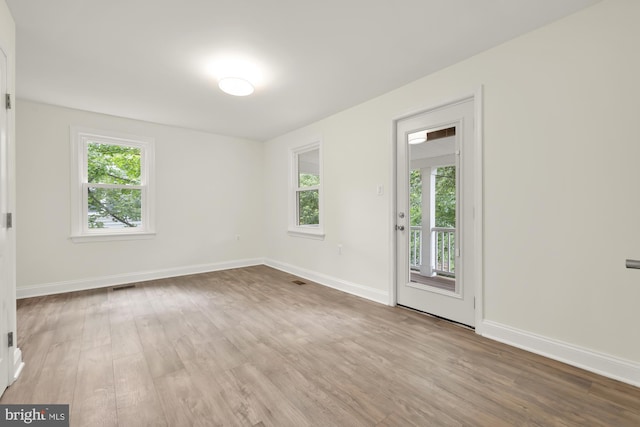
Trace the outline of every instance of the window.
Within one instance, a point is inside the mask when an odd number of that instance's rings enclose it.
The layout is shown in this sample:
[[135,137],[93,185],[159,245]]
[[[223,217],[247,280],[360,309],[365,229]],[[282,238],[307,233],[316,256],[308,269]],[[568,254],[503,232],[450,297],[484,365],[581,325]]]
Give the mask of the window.
[[71,131],[73,173],[71,185],[72,203],[72,240],[77,241],[98,240],[131,239],[151,236],[154,232],[153,213],[153,174],[154,144],[152,139],[132,136],[118,135],[111,132],[89,130],[73,127]]
[[292,150],[291,173],[291,194],[289,230],[289,234],[296,236],[324,239],[322,219],[322,175],[321,144],[319,140],[315,142]]

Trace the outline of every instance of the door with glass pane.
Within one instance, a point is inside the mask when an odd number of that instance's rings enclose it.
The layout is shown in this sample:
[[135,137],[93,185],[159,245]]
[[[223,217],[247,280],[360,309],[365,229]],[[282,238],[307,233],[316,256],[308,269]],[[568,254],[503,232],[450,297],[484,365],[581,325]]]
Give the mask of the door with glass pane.
[[412,308],[471,326],[475,323],[473,270],[474,236],[473,206],[474,200],[474,99],[470,99],[448,105],[401,120],[397,124],[397,149],[396,263],[397,304]]

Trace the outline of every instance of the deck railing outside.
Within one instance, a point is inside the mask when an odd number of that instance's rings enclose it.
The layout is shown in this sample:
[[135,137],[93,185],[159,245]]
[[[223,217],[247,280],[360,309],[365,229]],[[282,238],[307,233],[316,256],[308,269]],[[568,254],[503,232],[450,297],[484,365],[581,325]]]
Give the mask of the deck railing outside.
[[[435,244],[435,248],[434,258],[435,260],[433,272],[439,274],[447,276],[455,276],[455,228],[439,227],[434,227],[431,231]],[[411,226],[410,243],[410,269],[419,270],[422,263],[422,226]]]
[[422,256],[422,226],[411,226],[410,245],[410,268],[415,270],[419,270],[420,268]]
[[433,227],[432,231],[435,241],[435,258],[434,273],[450,276],[455,276],[455,228],[437,227]]

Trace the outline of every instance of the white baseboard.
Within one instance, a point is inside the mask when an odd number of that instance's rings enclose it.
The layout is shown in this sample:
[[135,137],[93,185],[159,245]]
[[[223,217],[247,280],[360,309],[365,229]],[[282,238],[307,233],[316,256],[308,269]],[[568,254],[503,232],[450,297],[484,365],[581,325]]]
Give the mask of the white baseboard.
[[265,259],[264,264],[270,267],[307,279],[322,285],[335,289],[382,304],[388,305],[389,301],[388,292],[363,285],[353,283],[337,278],[298,267],[270,259]]
[[210,272],[229,269],[253,266],[263,264],[263,259],[249,259],[173,268],[151,271],[122,274],[52,283],[35,285],[29,286],[17,287],[16,292],[17,299],[69,292],[99,288],[160,279]]
[[22,353],[20,349],[16,347],[14,350],[13,359],[13,370],[12,368],[13,376],[10,383],[12,383],[17,380],[22,371],[24,367],[24,363],[22,360]]
[[484,320],[482,336],[516,347],[574,366],[623,382],[640,387],[640,364],[577,346],[571,344],[507,326],[496,322]]

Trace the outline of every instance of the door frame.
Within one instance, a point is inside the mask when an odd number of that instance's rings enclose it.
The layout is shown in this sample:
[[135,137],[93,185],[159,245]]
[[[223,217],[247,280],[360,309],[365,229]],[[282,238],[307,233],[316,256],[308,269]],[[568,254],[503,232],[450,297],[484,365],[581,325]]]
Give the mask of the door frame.
[[483,149],[484,145],[483,136],[483,87],[481,86],[465,95],[427,106],[414,109],[393,118],[391,133],[391,167],[390,200],[389,238],[390,246],[389,260],[391,264],[389,282],[389,306],[397,306],[397,242],[395,229],[397,213],[397,137],[398,122],[416,115],[426,113],[464,101],[473,100],[474,106],[474,173],[473,177],[474,185],[474,219],[474,261],[473,278],[475,285],[475,333],[482,335],[484,314],[484,254],[484,161]]
[[[16,241],[15,236],[16,220],[15,216],[16,196],[16,171],[15,104],[14,56],[15,50],[6,49],[5,41],[0,39],[0,53],[6,60],[5,80],[4,84],[6,93],[11,95],[11,101],[12,105],[10,109],[5,108],[5,92],[1,94],[1,105],[6,115],[6,155],[4,167],[6,167],[6,186],[5,190],[7,194],[6,212],[0,212],[0,221],[5,221],[4,213],[13,213],[13,223],[11,228],[7,230],[7,237],[5,258],[8,271],[6,276],[8,283],[0,289],[0,303],[7,303],[7,332],[13,332],[13,345],[7,349],[8,359],[7,372],[0,372],[0,375],[7,376],[9,386],[18,378],[24,367],[21,350],[18,346],[17,326],[16,285]],[[3,330],[3,335],[0,340],[0,345],[7,345],[7,339]]]
[[[11,352],[13,345],[9,348],[7,334],[11,332],[11,305],[9,277],[9,272],[5,270],[9,263],[8,259],[11,255],[8,241],[9,237],[7,232],[4,250],[0,264],[0,334],[1,338],[0,343],[0,357],[3,361],[2,369],[6,368],[6,372],[2,372],[3,377],[0,383],[0,396],[11,383],[12,356]],[[4,203],[0,203],[0,232],[6,232],[4,223],[5,208],[8,212],[7,178],[6,169],[8,162],[6,156],[8,152],[7,147],[9,140],[9,123],[8,110],[3,103],[0,114],[0,140],[5,139],[0,142],[0,197],[5,199]],[[0,45],[0,100],[5,101],[5,95],[9,93],[8,69],[8,57]]]

